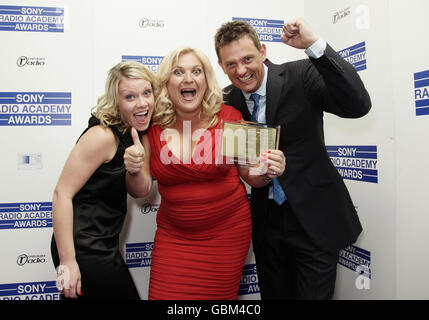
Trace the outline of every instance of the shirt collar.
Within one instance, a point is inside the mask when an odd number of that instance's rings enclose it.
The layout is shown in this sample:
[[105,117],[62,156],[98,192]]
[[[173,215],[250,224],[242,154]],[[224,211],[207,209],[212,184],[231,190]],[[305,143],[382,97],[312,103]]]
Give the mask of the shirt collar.
[[[256,93],[260,95],[265,97],[266,95],[266,87],[268,71],[268,67],[264,64],[263,63],[264,71],[264,76],[263,81],[261,85],[254,93]],[[246,100],[249,100],[250,98],[251,93],[249,93],[242,91],[243,94]]]

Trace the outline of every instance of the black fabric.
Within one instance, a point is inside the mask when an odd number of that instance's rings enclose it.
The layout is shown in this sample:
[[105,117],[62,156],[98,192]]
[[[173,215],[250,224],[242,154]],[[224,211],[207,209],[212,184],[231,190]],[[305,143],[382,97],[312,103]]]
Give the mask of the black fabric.
[[338,252],[325,252],[317,247],[309,238],[296,218],[287,200],[280,206],[270,199],[266,219],[263,228],[255,228],[256,235],[260,240],[254,244],[254,248],[261,298],[263,300],[287,300],[294,299],[317,300],[327,300],[332,299],[335,287],[336,274],[338,258]]
[[[110,127],[119,141],[117,151],[112,160],[108,163],[102,164],[93,174],[73,199],[74,220],[73,226],[74,242],[76,253],[76,259],[79,265],[82,278],[82,299],[139,299],[139,295],[119,250],[119,235],[122,229],[127,210],[127,193],[125,185],[125,169],[123,159],[125,149],[132,144],[132,139],[128,131],[122,135],[114,125]],[[54,236],[51,242],[51,250],[55,268],[60,264]],[[95,117],[91,117],[88,127],[81,136],[90,128],[100,123]]]

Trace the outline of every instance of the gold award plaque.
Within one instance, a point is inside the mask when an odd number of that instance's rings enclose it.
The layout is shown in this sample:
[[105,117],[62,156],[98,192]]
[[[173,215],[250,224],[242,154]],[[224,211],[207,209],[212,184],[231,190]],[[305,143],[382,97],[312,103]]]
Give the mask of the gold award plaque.
[[223,120],[222,151],[222,156],[234,159],[234,162],[238,163],[241,165],[247,165],[251,166],[255,165],[259,162],[260,154],[267,151],[269,149],[278,149],[280,130],[280,126],[274,127],[263,124],[241,120]]

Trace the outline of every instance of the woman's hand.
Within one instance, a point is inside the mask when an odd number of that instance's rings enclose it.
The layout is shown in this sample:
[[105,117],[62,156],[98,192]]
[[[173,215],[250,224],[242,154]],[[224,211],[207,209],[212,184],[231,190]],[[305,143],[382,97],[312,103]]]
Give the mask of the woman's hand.
[[144,148],[138,136],[138,134],[135,128],[131,128],[131,135],[133,139],[134,144],[126,149],[124,155],[124,161],[125,169],[131,174],[136,174],[140,171],[144,164],[145,152]]
[[260,161],[254,166],[237,166],[239,170],[241,176],[247,184],[251,186],[256,188],[263,187],[270,183],[273,178],[277,178],[283,174],[285,170],[286,166],[286,159],[282,151],[278,150],[269,150],[260,154]]
[[66,298],[73,298],[75,299],[82,295],[81,286],[81,275],[79,267],[77,262],[74,258],[74,260],[65,263],[61,263],[57,269],[57,287],[62,293]]
[[282,151],[280,150],[269,150],[266,152],[261,154],[261,162],[265,165],[266,171],[264,175],[265,176],[271,179],[276,178],[280,176],[284,173],[286,166],[286,159]]

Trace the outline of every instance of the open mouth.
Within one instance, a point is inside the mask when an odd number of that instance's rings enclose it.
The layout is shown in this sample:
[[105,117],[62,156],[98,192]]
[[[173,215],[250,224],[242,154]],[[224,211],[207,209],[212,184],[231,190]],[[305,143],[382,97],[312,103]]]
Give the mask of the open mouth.
[[246,77],[239,77],[238,80],[242,82],[246,82],[252,79],[254,75],[255,74],[252,74]]
[[139,117],[140,116],[147,116],[148,114],[148,110],[146,110],[146,111],[134,114],[134,115]]
[[147,111],[144,111],[137,113],[134,114],[135,119],[139,125],[145,125],[147,123],[149,110],[145,110]]
[[194,89],[183,89],[180,91],[183,98],[187,100],[192,99],[196,94],[196,90]]

